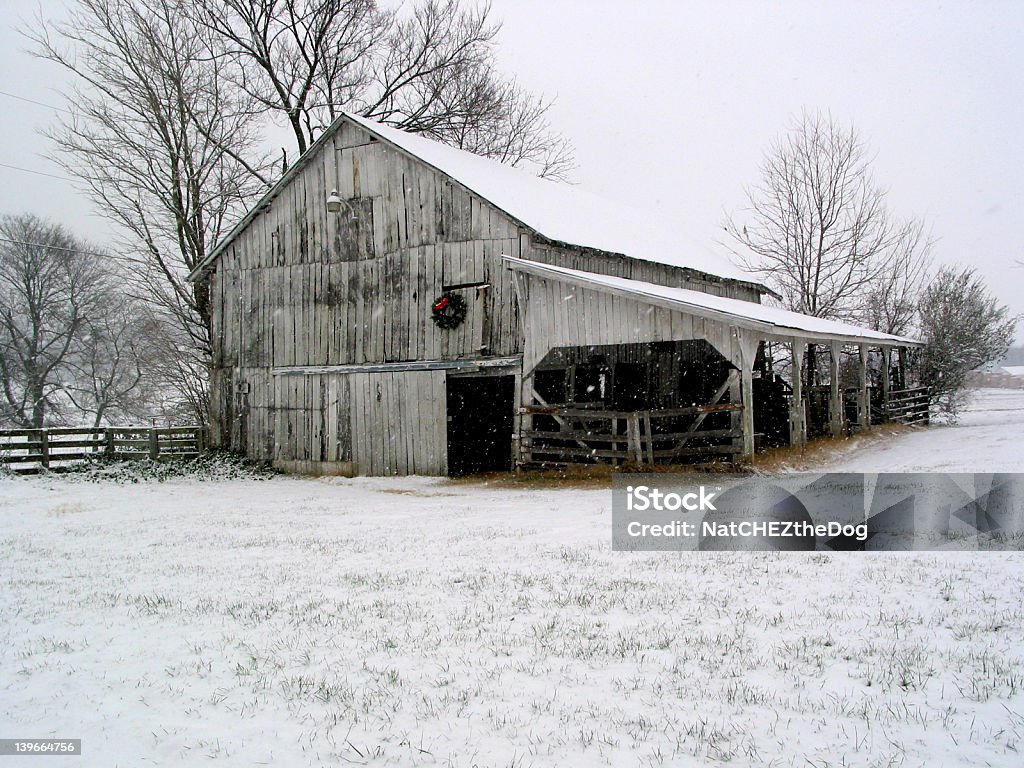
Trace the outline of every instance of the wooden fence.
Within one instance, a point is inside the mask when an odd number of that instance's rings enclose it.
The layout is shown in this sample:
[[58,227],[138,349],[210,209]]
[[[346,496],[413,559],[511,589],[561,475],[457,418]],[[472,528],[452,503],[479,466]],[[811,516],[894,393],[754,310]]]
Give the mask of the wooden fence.
[[125,427],[25,429],[0,430],[0,466],[19,473],[34,473],[42,469],[57,469],[85,461],[101,459],[122,460],[141,459],[168,460],[193,458],[206,451],[207,443],[207,428],[202,426],[160,428]]
[[[732,460],[742,452],[742,430],[740,426],[724,428],[713,423],[714,419],[731,421],[733,412],[742,411],[742,404],[717,405],[641,411],[618,411],[556,406],[524,406],[520,412],[533,416],[533,428],[520,431],[520,451],[523,464],[560,464],[593,461],[609,461],[614,464],[629,461],[642,464],[667,463],[688,458],[711,459],[728,457]],[[543,421],[547,421],[551,428],[539,429]]]
[[890,391],[888,399],[883,406],[883,410],[886,420],[901,422],[907,424],[916,424],[927,425],[929,421],[929,390],[926,386],[909,389]]

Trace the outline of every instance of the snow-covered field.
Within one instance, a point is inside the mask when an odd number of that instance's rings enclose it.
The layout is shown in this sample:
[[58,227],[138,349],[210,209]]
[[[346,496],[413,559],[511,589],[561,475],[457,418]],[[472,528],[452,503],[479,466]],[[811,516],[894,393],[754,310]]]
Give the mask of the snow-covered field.
[[862,451],[856,449],[857,441],[851,440],[851,449],[819,467],[821,471],[872,472],[1024,472],[1024,390],[1000,389],[979,389],[976,396],[954,426],[936,424],[925,430],[918,430],[894,440],[882,441]]
[[[82,766],[225,765],[677,766],[704,763],[793,766],[1024,765],[1024,557],[1021,553],[927,554],[701,554],[613,553],[610,549],[610,491],[465,485],[427,479],[273,479],[114,484],[47,478],[0,479],[0,737],[81,737],[84,756],[64,760]],[[1023,453],[1024,393],[989,391],[959,425],[914,433],[830,459],[829,470],[1017,470]]]

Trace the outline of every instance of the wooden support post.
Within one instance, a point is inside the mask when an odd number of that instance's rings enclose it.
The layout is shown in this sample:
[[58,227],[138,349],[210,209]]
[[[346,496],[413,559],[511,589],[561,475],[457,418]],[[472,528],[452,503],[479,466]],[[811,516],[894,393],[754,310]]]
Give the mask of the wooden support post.
[[199,455],[205,453],[207,448],[207,427],[198,427],[195,434],[196,446],[196,451]]
[[859,389],[858,420],[858,425],[861,430],[867,430],[870,426],[870,399],[868,385],[868,347],[863,343],[858,345],[859,365],[858,385]]
[[115,452],[115,430],[109,427],[104,429],[104,454],[109,459],[113,459]]
[[806,442],[805,404],[803,395],[802,374],[804,355],[804,342],[795,338],[792,342],[792,398],[790,410],[790,445],[803,447]]
[[906,347],[897,347],[898,357],[898,373],[897,390],[904,390],[908,389],[908,386],[906,378]]
[[745,461],[753,462],[755,447],[752,369],[753,360],[743,360],[743,366],[741,372],[741,389],[743,409],[741,413],[743,440],[742,456]]
[[830,348],[830,412],[831,434],[835,437],[843,433],[845,418],[843,406],[842,389],[840,385],[840,360],[841,346],[838,341],[832,341]]
[[520,413],[518,427],[518,453],[516,458],[517,469],[522,465],[532,461],[531,439],[523,440],[522,433],[533,431],[533,414],[521,413],[523,406],[535,404],[533,384],[534,380],[533,371],[522,375],[520,380]]
[[522,459],[521,452],[521,437],[523,418],[521,411],[523,403],[523,376],[521,371],[514,375],[513,413],[512,448],[512,469],[518,474],[521,470]]
[[149,459],[156,461],[159,455],[159,439],[158,430],[155,428],[150,428],[148,433],[149,443]]
[[882,421],[888,421],[888,408],[890,400],[891,384],[891,355],[892,351],[891,347],[882,347],[882,378],[881,382],[882,394],[881,400],[882,404]]
[[[727,382],[729,394],[729,402],[733,404],[742,404],[741,383],[740,371],[737,369],[731,369],[728,374]],[[743,428],[743,424],[742,411],[733,409],[730,413],[730,429],[734,432],[741,432]],[[743,441],[741,437],[733,441],[733,446],[736,452],[742,455],[743,451]]]
[[40,452],[41,454],[40,461],[41,467],[48,468],[50,465],[50,457],[48,433],[46,429],[41,429],[39,432]]

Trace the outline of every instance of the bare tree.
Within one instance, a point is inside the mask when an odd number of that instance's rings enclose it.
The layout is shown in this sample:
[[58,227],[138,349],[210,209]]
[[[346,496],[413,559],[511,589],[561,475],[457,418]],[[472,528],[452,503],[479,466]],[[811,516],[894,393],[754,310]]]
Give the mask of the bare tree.
[[925,233],[923,221],[911,220],[896,229],[889,250],[890,257],[874,279],[867,287],[864,297],[863,321],[869,327],[888,334],[903,335],[910,333],[916,319],[918,302],[927,277],[932,258],[933,240]]
[[[149,301],[175,323],[192,359],[187,370],[204,372],[210,351],[210,310],[207,282],[189,284],[185,279],[265,185],[265,162],[255,150],[258,134],[246,94],[226,88],[222,62],[210,56],[203,31],[190,21],[180,0],[78,0],[66,21],[52,24],[41,19],[37,28],[26,33],[35,42],[37,55],[62,65],[76,77],[78,85],[69,98],[73,113],[52,132],[66,170],[84,183],[101,213],[126,233],[122,245],[131,292]],[[182,390],[193,388],[195,382],[181,381]]]
[[380,11],[372,0],[200,0],[192,5],[191,15],[197,27],[205,28],[212,53],[225,63],[224,74],[237,89],[248,96],[254,110],[277,112],[286,119],[295,137],[298,153],[304,152],[323,128],[336,116],[336,110],[365,89],[370,81],[370,57],[393,19],[393,15]]
[[925,344],[922,354],[922,372],[924,380],[929,384],[932,403],[954,418],[965,401],[966,377],[968,372],[1003,357],[1013,340],[1018,317],[1014,316],[989,293],[981,277],[971,268],[943,267],[924,290],[918,307],[920,335]]
[[0,217],[0,378],[3,394],[0,420],[26,428],[41,428],[60,416],[65,377],[70,359],[91,315],[101,305],[104,275],[98,258],[89,246],[77,240],[61,226],[45,222],[32,215]]
[[788,133],[773,143],[761,163],[761,183],[747,190],[748,205],[742,218],[728,218],[724,227],[737,247],[733,249],[747,267],[761,276],[782,295],[787,308],[812,316],[853,319],[862,312],[865,293],[880,276],[887,274],[907,246],[921,247],[925,241],[912,237],[913,224],[908,230],[894,226],[885,204],[885,193],[872,179],[867,149],[855,130],[841,128],[827,115],[804,113]]
[[228,65],[226,72],[235,86],[248,95],[259,110],[275,112],[289,123],[300,155],[343,109],[515,165],[532,166],[541,176],[564,177],[574,166],[570,143],[552,131],[546,118],[550,102],[523,90],[515,81],[502,76],[495,68],[492,45],[501,25],[491,22],[489,5],[465,7],[457,0],[423,0],[404,13],[380,9],[373,0],[201,0],[192,6],[195,23],[208,29],[213,52]]
[[137,301],[126,301],[109,278],[102,297],[88,317],[67,361],[63,391],[75,408],[82,414],[91,416],[92,426],[97,427],[106,422],[127,422],[143,418],[150,412],[148,397],[150,388],[147,376],[152,350],[146,342],[147,320],[146,308]]
[[[208,385],[209,371],[206,360],[196,355],[190,341],[175,324],[160,321],[160,314],[151,312],[151,321],[144,327],[143,338],[148,350],[145,372],[148,386],[147,403],[151,411],[170,423],[191,423],[208,412],[209,402]],[[174,384],[171,389],[167,384]]]

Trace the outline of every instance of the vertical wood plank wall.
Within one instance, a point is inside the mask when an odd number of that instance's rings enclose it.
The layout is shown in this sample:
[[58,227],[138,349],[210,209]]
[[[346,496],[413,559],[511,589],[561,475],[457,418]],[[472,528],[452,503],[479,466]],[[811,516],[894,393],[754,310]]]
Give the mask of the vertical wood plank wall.
[[[377,140],[357,125],[345,124],[226,248],[211,278],[214,340],[211,401],[214,441],[254,457],[307,472],[319,464],[359,474],[446,474],[446,420],[437,416],[444,407],[444,375],[422,373],[284,375],[271,370],[277,368],[515,355],[524,351],[511,273],[500,259],[506,255],[758,301],[755,290],[732,283],[703,279],[687,270],[543,243],[508,216],[432,168]],[[461,288],[469,310],[466,321],[455,331],[440,331],[431,320],[431,306],[444,286],[487,282],[489,289]],[[345,203],[340,214],[327,213],[325,196],[334,188]],[[579,323],[608,323],[600,301]],[[389,439],[395,432],[403,440],[415,435],[415,443],[401,452]]]
[[685,339],[706,340],[726,359],[739,367],[740,362],[734,349],[732,329],[726,323],[666,309],[606,293],[528,275],[527,280],[529,296],[525,326],[536,331],[529,333],[523,363],[524,371],[531,371],[552,348],[594,345],[635,344]]
[[437,427],[447,423],[445,371],[350,374],[353,447],[353,473],[359,475],[447,475],[447,444],[445,431]]

